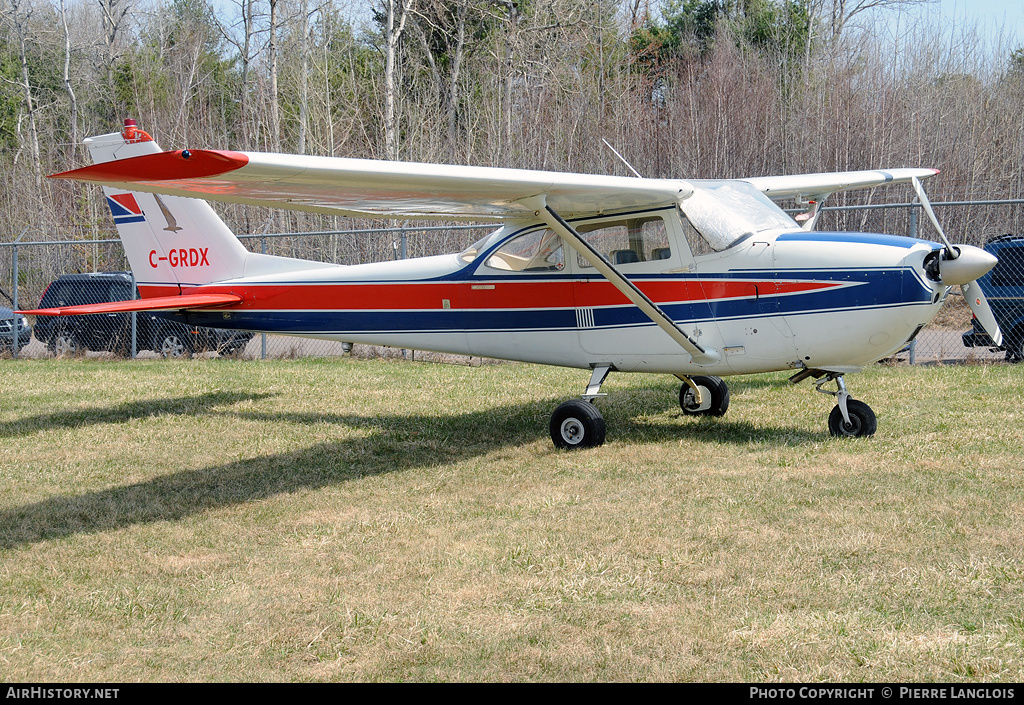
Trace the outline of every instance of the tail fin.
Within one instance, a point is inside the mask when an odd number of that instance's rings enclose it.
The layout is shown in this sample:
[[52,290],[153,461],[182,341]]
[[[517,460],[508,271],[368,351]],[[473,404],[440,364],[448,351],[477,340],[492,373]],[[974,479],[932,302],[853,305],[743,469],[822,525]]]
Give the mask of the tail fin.
[[[104,192],[142,298],[188,293],[188,288],[243,276],[249,253],[206,201],[202,200],[129,191],[104,187]],[[134,120],[126,120],[124,132],[88,138],[85,142],[95,164],[160,152],[160,148],[148,134],[136,128]]]

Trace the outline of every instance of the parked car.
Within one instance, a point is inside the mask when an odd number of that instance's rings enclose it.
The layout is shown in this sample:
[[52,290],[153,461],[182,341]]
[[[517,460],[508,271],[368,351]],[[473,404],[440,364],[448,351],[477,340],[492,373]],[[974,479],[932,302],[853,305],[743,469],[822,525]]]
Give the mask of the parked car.
[[[30,343],[32,331],[28,319],[22,315],[15,316],[13,309],[5,306],[0,306],[0,353],[13,351],[15,337],[14,332],[17,327],[19,350]],[[4,292],[0,293],[13,307],[13,301]]]
[[[76,316],[37,316],[34,334],[54,354],[73,354],[81,350],[109,351],[126,356],[131,354],[132,313],[105,313]],[[181,357],[208,350],[229,356],[243,349],[254,334],[247,332],[191,326],[164,317],[159,314],[142,312],[136,315],[136,350],[154,350],[166,357]],[[137,299],[137,289],[133,290],[131,274],[126,272],[102,272],[87,274],[64,275],[53,281],[43,293],[38,308],[47,308]]]
[[972,329],[962,334],[963,344],[967,347],[986,347],[1006,350],[1007,361],[1020,362],[1024,357],[1024,236],[1010,234],[991,239],[983,248],[997,257],[999,261],[995,267],[977,281],[989,303],[995,318],[1003,334],[1003,344],[1001,348],[997,348],[976,319],[972,319]]

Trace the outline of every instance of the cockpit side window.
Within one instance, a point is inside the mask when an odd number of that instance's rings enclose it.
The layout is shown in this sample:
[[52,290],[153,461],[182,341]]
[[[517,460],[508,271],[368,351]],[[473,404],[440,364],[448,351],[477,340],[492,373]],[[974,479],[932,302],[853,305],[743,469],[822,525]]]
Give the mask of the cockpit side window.
[[[588,243],[615,265],[627,265],[635,263],[660,261],[669,259],[672,255],[664,220],[657,216],[648,216],[580,225],[576,229]],[[587,268],[593,266],[578,254],[577,263],[580,268]]]
[[690,248],[691,252],[694,257],[716,252],[709,242],[695,227],[686,215],[686,214],[680,211],[680,220],[683,231]]
[[484,266],[497,270],[509,272],[557,272],[564,269],[564,255],[563,244],[558,235],[549,229],[539,229],[518,236],[503,245],[487,258]]

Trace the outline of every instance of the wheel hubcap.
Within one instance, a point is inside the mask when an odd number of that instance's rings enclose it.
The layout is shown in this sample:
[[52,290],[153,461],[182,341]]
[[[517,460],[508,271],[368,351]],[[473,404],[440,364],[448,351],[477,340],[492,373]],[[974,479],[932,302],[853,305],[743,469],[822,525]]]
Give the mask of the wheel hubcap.
[[583,440],[585,433],[582,423],[577,418],[568,418],[561,423],[560,430],[561,436],[566,443],[573,445],[577,445]]

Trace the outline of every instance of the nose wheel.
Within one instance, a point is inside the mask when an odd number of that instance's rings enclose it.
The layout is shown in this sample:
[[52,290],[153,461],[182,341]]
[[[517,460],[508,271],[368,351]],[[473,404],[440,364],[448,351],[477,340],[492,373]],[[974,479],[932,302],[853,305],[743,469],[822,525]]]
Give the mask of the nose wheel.
[[844,418],[841,407],[837,405],[829,415],[828,424],[831,435],[839,437],[857,437],[873,435],[876,429],[876,418],[874,413],[868,405],[855,399],[847,399],[847,417]]
[[[843,380],[843,375],[831,373],[815,383],[817,391],[837,397],[837,404],[830,413],[828,423],[830,434],[837,437],[867,437],[872,435],[876,432],[877,426],[876,416],[871,408],[865,403],[851,398]],[[823,388],[829,381],[835,381],[838,389],[834,392]]]

